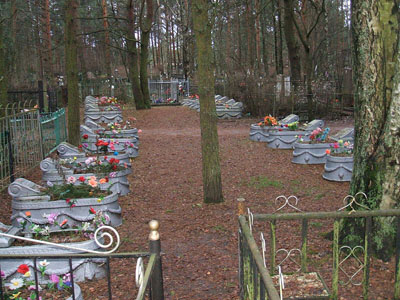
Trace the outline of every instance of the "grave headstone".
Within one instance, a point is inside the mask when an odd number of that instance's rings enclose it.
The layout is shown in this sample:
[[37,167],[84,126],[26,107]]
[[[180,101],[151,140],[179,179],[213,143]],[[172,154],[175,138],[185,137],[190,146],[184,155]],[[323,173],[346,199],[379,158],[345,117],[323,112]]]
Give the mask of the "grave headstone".
[[66,142],[62,142],[57,148],[57,150],[61,158],[74,157],[84,157],[86,156],[84,152],[80,152],[78,148],[79,147],[77,147]]
[[93,131],[94,130],[85,125],[80,125],[80,129],[81,135],[85,135],[85,134],[93,136],[94,136],[97,134]]
[[[30,197],[35,197],[40,196],[42,195],[41,186],[36,184],[33,182],[23,178],[19,178],[9,185],[8,190],[9,195],[13,197],[13,198]],[[46,196],[49,198],[50,200],[50,196]]]
[[289,124],[294,122],[298,122],[299,120],[299,116],[294,114],[291,114],[289,115],[283,119],[279,121],[279,123],[284,125],[285,124]]
[[341,130],[334,135],[330,136],[330,138],[336,141],[342,140],[347,141],[352,141],[354,138],[354,127],[348,127]]
[[312,131],[318,128],[323,128],[324,124],[324,122],[325,121],[316,119],[301,127],[301,130],[310,131]]

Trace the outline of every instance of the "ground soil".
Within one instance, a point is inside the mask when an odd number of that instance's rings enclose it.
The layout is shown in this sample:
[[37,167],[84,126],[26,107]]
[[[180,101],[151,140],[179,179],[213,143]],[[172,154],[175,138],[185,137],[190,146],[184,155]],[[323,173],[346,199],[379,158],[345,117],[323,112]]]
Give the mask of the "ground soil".
[[[245,205],[254,213],[273,213],[280,204],[274,202],[277,196],[297,195],[299,201],[296,206],[303,211],[333,211],[343,206],[343,198],[348,194],[349,184],[325,181],[322,177],[323,165],[299,165],[291,163],[292,151],[268,149],[265,144],[248,140],[250,125],[259,119],[219,120],[218,127],[224,200],[223,204],[207,205],[203,203],[202,194],[200,123],[198,113],[186,107],[157,107],[149,110],[138,111],[124,110],[125,117],[134,115],[137,119],[136,126],[143,131],[140,135],[140,156],[133,161],[133,173],[129,177],[132,193],[120,199],[124,223],[118,229],[122,241],[120,252],[142,251],[148,249],[148,222],[153,219],[159,220],[163,259],[165,299],[239,299],[238,268],[238,243],[237,198],[245,198]],[[330,272],[331,242],[320,236],[332,229],[332,224],[318,220],[310,225],[310,259],[316,259],[318,263],[310,263],[310,268],[317,269],[330,287]],[[112,261],[113,299],[133,299],[135,261]],[[378,287],[371,289],[371,299],[390,299],[393,289],[393,265],[374,260],[371,273],[372,283]],[[289,224],[278,226],[278,246],[290,249],[299,246],[299,225]],[[107,299],[107,287],[104,280],[80,283],[86,299]],[[360,288],[349,287],[341,288],[342,299],[355,299],[360,297]],[[352,126],[352,119],[326,122],[333,134],[343,127]],[[3,194],[3,209],[0,215],[0,220],[6,223],[11,213],[9,196]],[[268,237],[269,226],[263,223],[256,223],[254,231],[257,242],[260,230]]]

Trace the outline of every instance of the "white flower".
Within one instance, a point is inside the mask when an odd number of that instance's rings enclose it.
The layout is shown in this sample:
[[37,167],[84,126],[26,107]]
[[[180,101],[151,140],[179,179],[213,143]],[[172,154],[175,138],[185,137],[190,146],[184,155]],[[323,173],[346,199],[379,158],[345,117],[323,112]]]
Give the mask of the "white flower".
[[40,261],[39,264],[39,265],[43,267],[47,267],[50,263],[46,261],[48,260],[42,260],[44,261]]
[[47,186],[50,187],[54,186],[54,184],[52,182],[48,181],[47,182]]
[[50,230],[49,226],[47,226],[41,230],[40,233],[40,234],[45,236],[49,235],[50,231]]
[[88,222],[84,222],[82,225],[82,231],[87,231],[89,229],[90,225],[90,223]]
[[31,229],[33,230],[31,231],[36,231],[40,230],[40,226],[35,224],[33,225],[32,225]]
[[10,283],[5,284],[10,290],[14,290],[19,288],[23,286],[23,279],[19,278],[16,278],[12,279]]

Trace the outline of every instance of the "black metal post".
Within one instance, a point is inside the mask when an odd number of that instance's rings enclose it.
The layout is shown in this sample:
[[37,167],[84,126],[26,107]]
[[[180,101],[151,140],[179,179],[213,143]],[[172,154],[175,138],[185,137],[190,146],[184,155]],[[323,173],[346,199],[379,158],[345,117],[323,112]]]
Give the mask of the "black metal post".
[[162,270],[161,251],[161,247],[160,238],[158,230],[159,226],[159,222],[153,219],[149,224],[151,231],[149,237],[149,245],[150,253],[156,254],[157,258],[155,264],[154,269],[151,276],[151,300],[164,300],[163,279]]
[[38,81],[38,91],[39,111],[42,112],[44,111],[44,96],[43,85],[43,81],[39,80],[41,81]]

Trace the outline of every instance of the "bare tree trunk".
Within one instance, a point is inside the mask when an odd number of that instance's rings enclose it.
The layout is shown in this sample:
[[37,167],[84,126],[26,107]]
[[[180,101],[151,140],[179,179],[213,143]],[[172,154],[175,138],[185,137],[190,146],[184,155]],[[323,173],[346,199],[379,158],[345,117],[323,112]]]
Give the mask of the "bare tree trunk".
[[56,83],[55,82],[53,67],[53,62],[52,39],[51,34],[50,13],[49,0],[44,0],[44,18],[43,23],[45,38],[45,48],[44,63],[44,67],[46,71],[46,77],[48,81],[48,85],[52,86]]
[[294,87],[295,91],[296,91],[301,79],[301,74],[300,51],[300,47],[295,35],[295,30],[293,21],[294,17],[294,13],[293,0],[284,0],[284,28],[286,44],[288,49],[288,56],[290,65],[291,77],[291,81]]
[[214,79],[212,58],[211,37],[211,25],[208,19],[208,0],[194,0],[192,6],[194,29],[196,39],[198,68],[197,75],[199,87],[200,105],[200,120],[202,148],[203,181],[204,203],[218,203],[223,201],[220,164],[219,161],[219,144],[218,139],[216,110],[214,98]]
[[148,51],[149,44],[149,40],[152,26],[153,16],[153,0],[146,0],[146,15],[141,25],[141,40],[140,63],[140,80],[141,88],[143,96],[144,108],[151,108],[150,97],[148,85],[148,75],[147,71],[149,50]]
[[85,54],[85,36],[83,33],[83,32],[80,19],[78,18],[76,21],[77,31],[82,35],[77,39],[78,51],[78,59],[80,67],[80,72],[82,72],[84,76],[82,77],[86,78],[87,76],[87,70],[85,58],[84,52]]
[[3,117],[5,114],[5,109],[4,109],[8,102],[7,97],[8,81],[6,63],[6,47],[4,43],[3,42],[3,31],[4,21],[0,21],[0,103],[1,107],[0,112],[0,117]]
[[129,74],[128,74],[132,87],[133,97],[133,103],[136,108],[141,109],[145,108],[144,103],[142,91],[140,86],[139,75],[138,53],[136,36],[135,35],[135,14],[134,9],[133,0],[127,0],[127,21],[127,45],[129,66]]
[[107,4],[106,0],[102,0],[102,14],[103,18],[104,38],[105,64],[107,77],[110,78],[112,74],[111,65],[110,41],[109,30],[108,15],[107,8]]
[[76,25],[77,11],[78,4],[76,0],[66,0],[65,17],[65,59],[66,59],[65,63],[67,79],[68,99],[68,142],[76,146],[80,145],[80,108],[79,103],[78,80],[77,55]]
[[[371,209],[381,209],[398,208],[400,203],[400,171],[399,167],[400,155],[400,75],[399,34],[398,8],[396,2],[389,0],[352,0],[353,59],[355,86],[355,128],[354,167],[350,193],[365,192],[369,200],[359,199],[357,200]],[[395,236],[397,224],[396,219],[386,218],[373,219],[373,248],[378,257],[388,261],[395,250]],[[354,219],[343,222],[343,234],[348,242],[358,241],[363,232],[362,220]]]

